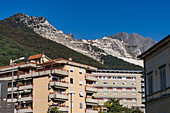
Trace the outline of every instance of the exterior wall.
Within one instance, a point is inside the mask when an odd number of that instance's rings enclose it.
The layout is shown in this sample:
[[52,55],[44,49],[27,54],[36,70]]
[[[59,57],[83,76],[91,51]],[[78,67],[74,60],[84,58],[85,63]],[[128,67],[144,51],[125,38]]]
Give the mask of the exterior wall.
[[[85,104],[87,103],[86,96],[86,84],[91,84],[92,82],[87,80],[85,76],[86,74],[86,68],[90,74],[92,70],[97,70],[97,68],[82,64],[74,62],[67,60],[56,60],[56,63],[53,59],[51,62],[43,63],[39,64],[39,59],[35,59],[33,60],[38,62],[37,64],[31,63],[23,63],[21,67],[21,65],[14,66],[15,70],[15,74],[14,79],[17,81],[14,81],[14,90],[15,88],[14,101],[19,105],[17,105],[15,110],[16,112],[20,112],[47,113],[48,109],[53,107],[57,107],[60,109],[57,109],[63,113],[71,113],[70,104],[71,99],[69,94],[71,89],[76,94],[73,94],[73,110],[72,108],[73,113],[83,113],[87,112],[88,113],[92,111],[93,113],[97,113],[99,111],[92,109],[92,105],[88,106]],[[7,66],[0,68],[0,80],[12,80],[11,73],[8,68],[12,68],[10,66]],[[8,92],[11,93],[11,82],[9,82],[8,85]],[[80,97],[79,91],[82,91],[83,97]],[[9,94],[8,96],[8,100],[6,101],[11,101],[11,98]],[[70,83],[70,78],[73,78],[73,84]],[[79,80],[82,80],[82,85],[79,85]],[[82,103],[82,107],[81,109],[79,103],[81,102]],[[81,69],[83,73],[79,73],[79,69]],[[71,67],[73,67],[73,72],[70,71]],[[94,91],[93,91],[89,93],[92,95]],[[97,106],[97,102],[95,102],[95,106]],[[88,107],[88,111],[86,111],[86,107]],[[90,103],[94,103],[93,101],[91,102],[87,102]],[[49,59],[45,59],[46,61]],[[95,81],[97,80],[93,80],[91,81]]]
[[[169,65],[168,65],[170,62],[170,48],[166,49],[167,48],[159,48],[161,49],[157,51],[157,52],[146,58],[145,63],[146,61],[146,74],[151,73],[149,72],[153,72],[153,92],[156,92],[160,90],[160,72],[159,67],[166,64],[166,86],[169,87],[170,87],[170,77],[169,73],[170,75]],[[146,76],[146,84],[148,87],[148,79]],[[148,88],[147,90],[147,95],[148,93]]]
[[[170,48],[168,44],[166,44],[161,47],[154,52],[149,54],[145,59],[144,57],[145,63],[145,70],[146,88],[146,112],[149,113],[167,113],[170,111],[166,111],[170,109],[168,107],[170,104],[170,97],[168,96],[170,93]],[[162,66],[164,66],[166,71],[166,88],[163,90],[161,90],[161,85],[160,68]],[[149,85],[148,78],[150,73],[152,73],[152,82],[153,88],[152,86],[153,91],[150,95],[149,92]]]
[[34,78],[33,81],[33,85],[34,83],[33,88],[33,112],[36,113],[47,113],[48,109],[48,94],[49,96],[48,85],[49,81],[48,76],[43,76],[45,77],[38,78]]
[[[116,73],[110,72],[112,73],[102,72],[94,72],[93,75],[97,76],[98,80],[98,81],[95,85],[95,87],[98,87],[98,91],[96,95],[94,97],[99,99],[99,104],[101,105],[105,102],[110,98],[116,98],[121,99],[120,102],[120,104],[124,104],[123,105],[128,107],[131,108],[132,106],[136,106],[140,107],[141,105],[141,93],[137,93],[140,92],[141,92],[141,78],[142,74],[126,73]],[[136,79],[117,79],[112,79],[112,77],[131,77],[135,77]],[[134,88],[137,90],[126,90],[126,88]],[[125,100],[127,99],[132,99],[131,101]],[[116,89],[118,88],[123,88],[120,90]],[[102,79],[103,77],[108,78],[106,79]],[[136,99],[136,102],[132,100],[135,99]],[[104,82],[107,82],[107,84],[104,84]],[[125,84],[123,86],[123,83],[127,83]],[[135,83],[133,86],[132,83]],[[117,84],[112,84],[115,83]],[[135,94],[137,95],[132,95]]]
[[[67,82],[69,82],[69,87],[67,91],[67,93],[70,93],[70,89],[71,91],[72,89],[75,94],[74,93],[72,97],[73,105],[72,112],[75,113],[85,113],[86,104],[85,101],[86,96],[85,87],[86,83],[85,78],[84,74],[85,76],[86,70],[82,68],[81,67],[82,71],[82,74],[79,74],[79,67],[77,67],[73,66],[73,72],[70,72],[70,66],[68,65],[67,64],[66,69],[69,70],[69,77],[67,77]],[[67,101],[67,105],[69,105],[69,113],[71,112],[70,106],[71,96],[69,96],[69,100]],[[83,109],[79,109],[79,105],[80,101],[83,105]],[[82,91],[83,95],[83,97],[79,97],[79,91]],[[83,86],[79,86],[79,80],[81,79],[83,84],[81,85]],[[70,78],[73,78],[73,84],[70,84]]]
[[170,97],[166,97],[166,98],[157,99],[157,100],[146,104],[146,112],[149,113],[169,113],[170,110],[169,105],[170,101]]

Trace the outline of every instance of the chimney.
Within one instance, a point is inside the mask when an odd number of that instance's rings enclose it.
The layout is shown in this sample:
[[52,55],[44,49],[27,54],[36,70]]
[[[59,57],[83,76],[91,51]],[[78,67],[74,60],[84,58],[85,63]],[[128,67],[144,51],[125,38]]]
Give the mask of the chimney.
[[10,65],[12,65],[12,59],[10,59]]
[[72,61],[72,58],[70,56],[68,60]]

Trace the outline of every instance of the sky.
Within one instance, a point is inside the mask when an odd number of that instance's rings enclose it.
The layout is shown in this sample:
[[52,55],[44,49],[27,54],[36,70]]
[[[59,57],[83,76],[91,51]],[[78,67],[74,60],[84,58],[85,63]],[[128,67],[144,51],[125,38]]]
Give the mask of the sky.
[[26,0],[1,0],[0,15],[0,20],[2,20],[17,13],[21,13],[26,14],[30,16],[42,16],[46,18],[52,26],[53,26],[57,29],[62,31],[67,34],[72,33],[75,39],[85,39],[87,40],[92,39],[96,39],[115,34],[121,32],[125,32],[129,34],[133,33],[137,33],[145,37],[149,37],[156,41],[159,41],[165,37],[170,34],[170,0]]

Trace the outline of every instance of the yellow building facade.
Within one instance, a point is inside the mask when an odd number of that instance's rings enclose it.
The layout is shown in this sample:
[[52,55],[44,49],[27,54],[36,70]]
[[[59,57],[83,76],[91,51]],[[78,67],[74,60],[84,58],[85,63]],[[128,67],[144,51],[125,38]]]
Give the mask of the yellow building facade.
[[98,99],[98,104],[102,106],[103,104],[111,98],[119,99],[120,104],[121,104],[126,107],[131,108],[137,108],[137,107],[143,111],[145,110],[144,101],[145,103],[145,98],[144,91],[145,93],[144,86],[143,71],[141,70],[136,71],[134,70],[107,70],[101,69],[94,72],[93,73],[93,74],[98,80],[94,86],[95,87],[97,88],[97,94],[94,95],[94,97]]
[[170,70],[170,35],[168,36],[153,46],[145,52],[139,56],[139,58],[144,59],[145,73],[145,77],[146,95],[146,112],[149,113],[169,113],[170,111]]
[[[98,91],[92,85],[98,80],[90,73],[97,70],[97,68],[90,66],[78,63],[71,60],[59,59],[52,60],[44,55],[40,54],[38,55],[33,55],[28,58],[28,62],[16,64],[13,66],[14,76],[14,83],[13,87],[14,95],[13,102],[15,102],[15,112],[26,113],[26,112],[31,113],[46,113],[52,108],[57,107],[59,112],[66,113],[71,113],[71,105],[72,107],[72,113],[98,113],[97,109],[94,107],[98,105],[98,101],[91,96]],[[8,89],[8,97],[7,101],[11,102],[12,82],[11,84],[12,78],[12,66],[10,65],[8,66],[0,67],[0,80],[9,80]],[[71,100],[71,94],[73,95]]]

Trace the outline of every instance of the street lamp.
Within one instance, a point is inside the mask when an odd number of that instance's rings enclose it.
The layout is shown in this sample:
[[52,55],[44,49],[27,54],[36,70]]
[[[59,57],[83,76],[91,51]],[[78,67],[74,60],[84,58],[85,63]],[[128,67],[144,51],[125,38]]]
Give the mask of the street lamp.
[[72,93],[67,93],[70,94],[71,98],[70,103],[71,103],[71,107],[70,105],[71,109],[71,113],[72,113],[72,95],[76,93],[70,92]]
[[11,102],[13,102],[13,79],[14,71],[13,73],[14,64],[16,61],[20,61],[26,59],[23,57],[20,58],[15,60],[12,60],[12,91],[11,98]]

